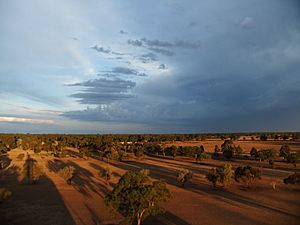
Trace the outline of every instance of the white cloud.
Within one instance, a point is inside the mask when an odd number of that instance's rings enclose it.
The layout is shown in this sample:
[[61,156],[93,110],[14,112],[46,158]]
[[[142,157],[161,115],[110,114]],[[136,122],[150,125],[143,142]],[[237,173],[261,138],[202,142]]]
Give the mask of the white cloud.
[[54,124],[54,121],[50,120],[46,120],[36,119],[28,118],[12,117],[0,117],[0,123],[2,122],[6,122],[23,123],[40,124]]

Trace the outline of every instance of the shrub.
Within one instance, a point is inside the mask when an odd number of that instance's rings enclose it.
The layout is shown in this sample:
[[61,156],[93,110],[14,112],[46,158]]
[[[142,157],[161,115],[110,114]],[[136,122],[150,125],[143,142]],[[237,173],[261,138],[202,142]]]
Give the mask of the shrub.
[[105,167],[107,168],[102,169],[101,174],[102,177],[107,181],[109,181],[112,177],[112,171],[110,167]]
[[182,168],[184,169],[180,169],[177,176],[177,180],[182,186],[183,188],[185,185],[185,183],[191,179],[193,174],[192,171]]
[[38,163],[33,159],[29,157],[28,157],[23,167],[23,174],[25,178],[27,178],[28,181],[33,183],[34,185],[38,181],[40,177],[44,175],[44,172],[42,167],[38,165]]
[[223,183],[224,187],[226,187],[230,185],[231,184],[234,177],[234,173],[232,169],[232,165],[230,164],[225,164],[225,165],[222,170],[223,174],[221,177],[221,182]]
[[105,205],[113,212],[120,212],[124,216],[126,221],[131,224],[136,223],[134,224],[140,225],[143,219],[151,215],[155,215],[164,211],[164,210],[161,206],[161,204],[167,201],[172,196],[164,181],[153,181],[146,175],[140,172],[126,172],[120,179],[118,183],[114,188],[111,193],[108,193],[105,197]]
[[67,166],[62,169],[60,169],[58,173],[60,177],[61,177],[70,185],[74,176],[75,172],[75,168],[72,166]]
[[289,176],[282,181],[286,184],[298,184],[299,186],[300,182],[300,173],[295,172],[294,174]]
[[208,159],[211,158],[210,155],[204,152],[196,154],[196,161],[197,163],[200,159],[200,161],[204,159]]
[[6,200],[11,197],[12,193],[5,188],[0,188],[0,203],[4,202]]
[[240,167],[236,168],[235,173],[235,180],[238,182],[242,181],[242,182],[246,183],[246,186],[249,187],[250,187],[250,184],[254,182],[255,179],[261,179],[260,172],[261,171],[257,168],[254,168],[250,166],[243,166],[245,167]]
[[214,189],[215,187],[216,189],[217,182],[221,180],[221,177],[220,170],[215,168],[211,168],[213,169],[210,169],[206,175],[207,180],[212,183]]

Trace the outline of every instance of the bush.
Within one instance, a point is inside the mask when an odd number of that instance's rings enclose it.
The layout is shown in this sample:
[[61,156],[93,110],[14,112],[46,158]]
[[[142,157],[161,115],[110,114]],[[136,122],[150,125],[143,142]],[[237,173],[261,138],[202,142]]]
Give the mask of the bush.
[[112,171],[110,167],[105,167],[107,168],[102,169],[101,173],[101,177],[102,177],[107,181],[109,181],[112,177]]
[[210,155],[204,152],[196,154],[196,161],[197,163],[200,159],[200,161],[204,159],[208,159],[211,158]]
[[58,172],[59,176],[61,177],[70,185],[74,176],[75,170],[76,169],[72,166],[67,166],[65,167]]
[[286,184],[298,184],[299,186],[300,182],[300,173],[296,173],[296,171],[294,174],[289,176],[282,181]]
[[231,184],[234,177],[234,173],[232,169],[232,165],[230,164],[225,164],[225,165],[222,169],[223,176],[222,174],[221,179],[222,184],[223,182],[224,187],[226,187],[230,185]]
[[191,179],[193,174],[192,171],[182,168],[184,169],[180,169],[177,176],[177,180],[182,186],[183,188],[185,185],[185,183]]
[[220,171],[218,168],[213,168],[211,169],[210,169],[206,175],[207,180],[212,183],[214,189],[215,187],[216,189],[217,182],[221,180],[221,176]]
[[245,167],[240,167],[236,168],[235,173],[235,180],[238,182],[242,181],[242,182],[246,183],[246,186],[249,187],[250,187],[250,184],[254,182],[255,179],[261,179],[260,172],[261,171],[257,168],[254,168],[250,166],[243,166]]
[[0,188],[0,203],[4,202],[6,200],[11,197],[12,193],[5,188]]

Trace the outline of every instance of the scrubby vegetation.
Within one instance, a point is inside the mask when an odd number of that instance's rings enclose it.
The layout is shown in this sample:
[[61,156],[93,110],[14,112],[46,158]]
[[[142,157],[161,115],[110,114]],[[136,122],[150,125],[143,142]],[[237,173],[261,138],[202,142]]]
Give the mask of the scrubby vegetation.
[[300,185],[300,173],[294,173],[294,174],[289,176],[282,181],[286,184],[295,184]]
[[71,185],[73,177],[74,177],[75,172],[75,168],[72,166],[67,166],[62,169],[58,171],[60,172],[58,173],[60,177],[61,177],[70,185]]
[[249,187],[250,187],[250,183],[251,184],[257,179],[261,179],[260,171],[258,168],[254,168],[250,166],[244,166],[242,167],[238,167],[236,168],[234,176],[235,176],[235,180],[238,182],[242,181],[242,182],[246,183],[246,186]]
[[193,174],[193,172],[187,169],[183,168],[179,170],[177,176],[177,180],[182,186],[183,188],[187,182],[192,178]]

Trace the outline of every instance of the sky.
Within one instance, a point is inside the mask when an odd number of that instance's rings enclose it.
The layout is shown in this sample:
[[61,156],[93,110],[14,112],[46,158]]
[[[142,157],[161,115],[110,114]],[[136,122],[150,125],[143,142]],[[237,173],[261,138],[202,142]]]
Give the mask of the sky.
[[296,0],[159,0],[89,0],[29,0],[25,1],[9,0],[0,0],[0,132],[21,133],[191,133],[216,132],[283,131],[300,131],[300,1]]

